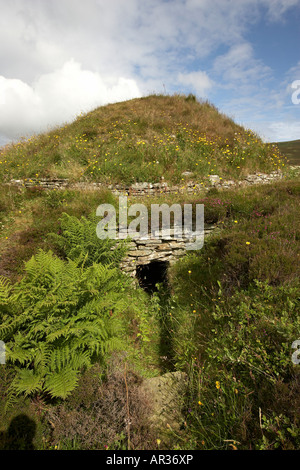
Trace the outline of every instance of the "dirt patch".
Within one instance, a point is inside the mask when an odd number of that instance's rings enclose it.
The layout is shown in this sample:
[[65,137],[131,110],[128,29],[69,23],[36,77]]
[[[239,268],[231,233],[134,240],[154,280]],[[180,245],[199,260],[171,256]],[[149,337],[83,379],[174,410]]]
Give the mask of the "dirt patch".
[[152,401],[152,411],[149,419],[154,427],[163,432],[170,430],[178,431],[182,425],[184,420],[182,414],[182,410],[184,403],[184,397],[187,384],[187,377],[185,373],[179,371],[175,372],[169,372],[161,376],[149,378],[145,379],[141,385],[141,389],[146,392]]

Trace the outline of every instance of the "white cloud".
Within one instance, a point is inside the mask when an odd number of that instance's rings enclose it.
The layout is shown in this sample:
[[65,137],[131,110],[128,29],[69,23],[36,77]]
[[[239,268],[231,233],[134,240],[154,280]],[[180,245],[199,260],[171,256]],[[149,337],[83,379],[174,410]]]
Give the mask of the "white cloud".
[[261,137],[264,142],[282,142],[295,140],[299,140],[300,136],[300,121],[292,121],[288,120],[276,121],[245,121],[242,123],[245,127],[254,131]]
[[50,72],[52,67],[61,67],[71,56],[86,68],[98,72],[105,67],[108,74],[129,76],[138,64],[143,79],[159,77],[174,70],[185,57],[187,47],[191,49],[195,58],[207,57],[222,44],[230,46],[243,40],[243,36],[249,25],[259,19],[262,5],[266,8],[268,18],[283,18],[286,10],[293,5],[299,4],[299,0],[213,0],[174,0],[170,1],[156,0],[114,0],[110,2],[103,0],[54,0],[50,2],[43,0],[0,0],[1,15],[0,20],[0,60],[3,76],[21,79],[28,83],[32,81],[37,74]]
[[40,76],[31,86],[19,80],[0,77],[0,95],[2,99],[0,103],[0,133],[13,139],[27,133],[44,131],[49,126],[60,124],[72,120],[81,112],[86,112],[98,106],[113,102],[121,101],[141,96],[140,90],[134,80],[123,77],[103,77],[98,73],[82,69],[81,65],[73,60],[69,60],[60,70]]
[[269,124],[265,130],[270,141],[282,141],[299,140],[300,136],[300,121],[296,122],[276,122]]
[[192,90],[196,92],[199,97],[206,96],[207,91],[213,86],[213,82],[209,77],[206,72],[200,71],[195,72],[187,73],[180,73],[178,76],[178,81],[184,85],[192,88]]
[[251,84],[252,85],[259,81],[269,77],[271,74],[271,69],[267,66],[264,65],[262,61],[255,58],[251,44],[244,42],[244,43],[233,45],[228,52],[216,58],[214,62],[214,68],[215,72],[222,76],[225,81],[233,87],[236,87],[238,83],[242,86]]
[[[284,21],[285,13],[291,6],[300,5],[300,0],[191,0],[87,0],[12,0],[0,0],[0,54],[1,74],[0,89],[6,90],[6,104],[2,106],[0,93],[0,132],[10,136],[31,132],[49,125],[55,125],[69,120],[82,110],[104,104],[109,101],[118,101],[143,94],[166,91],[172,93],[180,86],[201,96],[206,95],[210,98],[219,92],[222,100],[226,94],[230,101],[232,90],[241,95],[253,97],[259,88],[262,96],[262,88],[270,77],[271,71],[255,54],[246,37],[250,27],[259,21]],[[212,66],[213,57],[217,52],[219,57]]]
[[280,21],[284,21],[284,14],[288,9],[297,5],[299,5],[299,1],[297,0],[263,0],[263,2],[267,8],[268,10],[268,16],[269,20],[275,22]]

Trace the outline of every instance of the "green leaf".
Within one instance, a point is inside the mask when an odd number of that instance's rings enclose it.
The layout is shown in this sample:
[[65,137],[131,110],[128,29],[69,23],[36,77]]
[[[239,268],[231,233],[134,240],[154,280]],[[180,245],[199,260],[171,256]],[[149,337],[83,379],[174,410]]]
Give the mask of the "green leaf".
[[63,398],[63,399],[67,398],[77,385],[78,381],[78,372],[67,366],[65,369],[59,372],[54,372],[46,376],[44,386],[44,390],[48,391],[53,398]]
[[16,377],[13,382],[12,387],[16,392],[18,394],[24,393],[25,395],[29,395],[40,390],[42,385],[42,377],[34,372],[34,370],[25,369],[21,369]]

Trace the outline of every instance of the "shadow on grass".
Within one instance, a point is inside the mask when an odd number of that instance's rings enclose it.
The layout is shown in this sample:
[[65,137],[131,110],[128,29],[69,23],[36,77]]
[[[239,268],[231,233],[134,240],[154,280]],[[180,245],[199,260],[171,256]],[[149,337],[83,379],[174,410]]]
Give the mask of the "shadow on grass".
[[36,425],[34,421],[24,414],[20,414],[12,419],[9,426],[7,432],[0,432],[0,450],[35,450],[33,440],[35,436],[36,430]]
[[137,267],[137,277],[139,284],[150,296],[154,294],[158,295],[160,308],[159,320],[160,338],[159,349],[160,363],[160,367],[163,373],[173,371],[174,368],[173,363],[174,356],[172,339],[173,333],[171,322],[169,315],[169,310],[170,288],[168,280],[168,269],[169,263],[164,261],[157,260]]

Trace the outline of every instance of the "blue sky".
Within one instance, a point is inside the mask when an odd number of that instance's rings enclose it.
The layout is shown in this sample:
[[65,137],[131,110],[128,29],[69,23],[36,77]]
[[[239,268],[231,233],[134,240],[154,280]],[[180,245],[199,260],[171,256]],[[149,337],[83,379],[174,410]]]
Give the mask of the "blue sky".
[[206,99],[237,122],[255,131],[266,141],[280,141],[300,139],[300,105],[292,99],[295,81],[300,80],[300,0],[109,0],[16,0],[12,1],[0,0],[0,144],[44,131],[71,121],[79,114],[109,103],[147,95],[151,93],[193,93],[200,99]]

